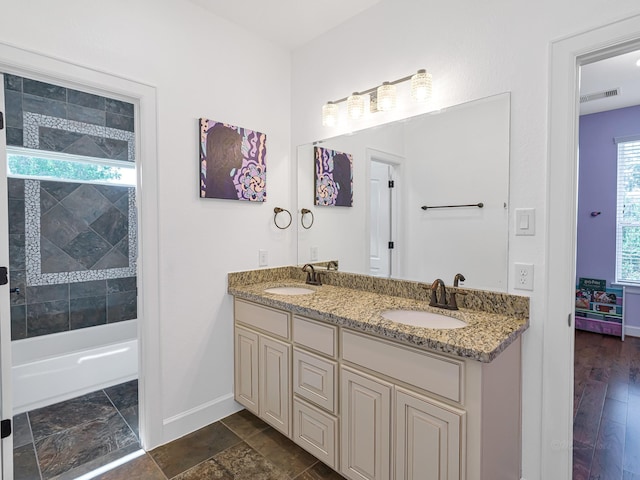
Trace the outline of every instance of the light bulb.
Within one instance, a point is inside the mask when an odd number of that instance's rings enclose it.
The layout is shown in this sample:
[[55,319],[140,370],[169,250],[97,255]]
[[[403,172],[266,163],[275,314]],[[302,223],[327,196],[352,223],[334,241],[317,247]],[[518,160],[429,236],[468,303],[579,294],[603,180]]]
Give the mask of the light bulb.
[[388,111],[394,109],[396,105],[396,87],[388,82],[384,82],[382,85],[377,88],[377,100],[378,110],[383,111]]
[[347,100],[347,110],[349,117],[353,119],[357,119],[364,115],[365,109],[365,102],[364,95],[354,92]]
[[327,102],[322,108],[322,126],[334,127],[337,123],[338,115],[338,105],[332,102]]
[[420,101],[425,101],[430,99],[432,95],[432,75],[428,73],[424,69],[420,69],[416,74],[411,77],[411,95],[415,100]]

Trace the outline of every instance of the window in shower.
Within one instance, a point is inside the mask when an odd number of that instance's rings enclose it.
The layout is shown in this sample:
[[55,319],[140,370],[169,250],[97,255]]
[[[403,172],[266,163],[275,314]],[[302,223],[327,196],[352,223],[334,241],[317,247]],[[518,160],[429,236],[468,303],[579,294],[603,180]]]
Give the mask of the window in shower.
[[126,161],[114,160],[30,149],[19,147],[7,147],[8,172],[9,176],[17,178],[27,178],[45,180],[68,181],[128,186],[136,186],[136,174],[135,163]]

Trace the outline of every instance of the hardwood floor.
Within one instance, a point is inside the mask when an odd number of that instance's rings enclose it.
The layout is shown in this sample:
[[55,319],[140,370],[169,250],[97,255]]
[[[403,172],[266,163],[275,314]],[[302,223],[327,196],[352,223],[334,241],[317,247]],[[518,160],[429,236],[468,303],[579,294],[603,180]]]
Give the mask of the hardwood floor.
[[573,480],[640,480],[640,338],[626,337],[624,342],[615,337],[577,330],[575,340],[574,413]]

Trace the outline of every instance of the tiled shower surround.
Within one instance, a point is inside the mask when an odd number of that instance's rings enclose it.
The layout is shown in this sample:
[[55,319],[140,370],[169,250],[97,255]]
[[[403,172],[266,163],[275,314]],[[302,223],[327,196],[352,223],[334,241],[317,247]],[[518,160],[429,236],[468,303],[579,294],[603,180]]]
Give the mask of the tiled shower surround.
[[127,187],[8,178],[9,204],[10,264],[11,288],[20,288],[20,293],[11,293],[11,312],[12,340],[44,335],[136,318],[136,248],[135,189]]
[[12,75],[5,74],[4,88],[5,96],[7,145],[94,157],[128,161],[134,161],[134,105],[129,103]]
[[[127,187],[9,178],[8,183],[9,196],[10,270],[11,288],[20,288],[20,293],[11,293],[12,340],[44,335],[136,318],[136,267],[137,245],[135,209],[135,189]],[[31,79],[5,74],[4,83],[7,145],[107,159],[135,162],[134,125],[134,104]]]

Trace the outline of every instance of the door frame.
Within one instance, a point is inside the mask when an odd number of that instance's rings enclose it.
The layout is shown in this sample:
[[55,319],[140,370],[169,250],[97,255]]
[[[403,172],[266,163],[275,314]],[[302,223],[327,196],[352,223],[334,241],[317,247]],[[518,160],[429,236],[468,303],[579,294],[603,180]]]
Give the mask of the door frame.
[[[0,72],[22,76],[33,77],[71,88],[80,88],[84,91],[123,100],[134,104],[136,137],[135,154],[137,170],[138,257],[137,265],[138,291],[139,392],[139,422],[141,444],[147,450],[163,443],[160,337],[161,315],[159,305],[159,235],[157,137],[157,116],[156,87],[151,85],[72,63],[65,60],[26,50],[0,42]],[[2,365],[2,381],[5,386],[5,377],[11,373]],[[2,359],[11,354],[3,351]],[[3,238],[0,242],[8,241]]]
[[542,478],[572,479],[574,339],[574,318],[577,218],[578,117],[579,109],[579,66],[637,49],[640,45],[640,14],[575,35],[552,42],[550,46],[550,91],[549,96],[546,219],[545,278],[544,305],[541,317],[544,324],[542,378]]
[[[371,162],[374,161],[386,164],[392,167],[392,179],[396,182],[394,187],[391,192],[391,215],[392,219],[391,232],[391,236],[394,243],[394,251],[391,257],[391,264],[392,278],[402,278],[404,271],[403,265],[405,248],[406,245],[403,226],[404,222],[403,212],[405,195],[399,193],[404,184],[404,157],[384,151],[366,147],[366,193],[367,203],[365,223],[366,231],[370,232],[371,227],[370,223],[371,207],[370,196]],[[366,249],[366,260],[368,266],[370,257],[370,242],[367,240]]]

